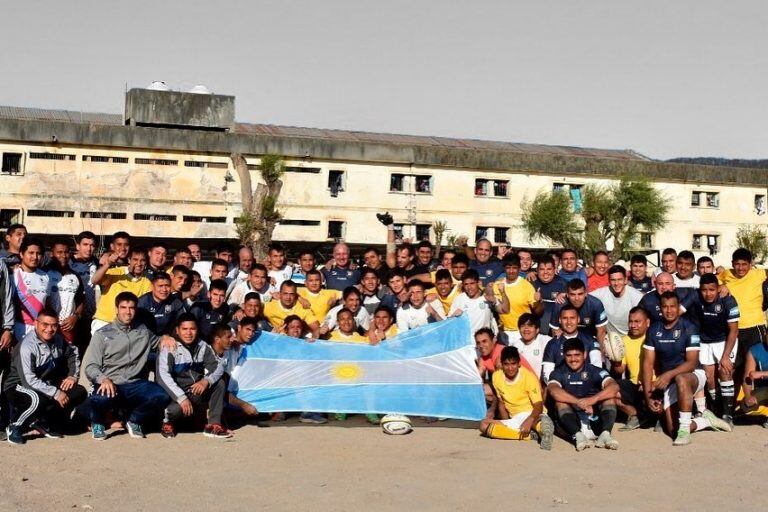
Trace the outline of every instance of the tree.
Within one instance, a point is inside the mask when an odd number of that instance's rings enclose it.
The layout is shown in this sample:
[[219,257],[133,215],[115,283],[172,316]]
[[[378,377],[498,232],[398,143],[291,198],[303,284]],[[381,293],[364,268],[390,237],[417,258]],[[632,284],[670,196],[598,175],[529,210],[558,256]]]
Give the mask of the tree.
[[768,234],[763,226],[755,225],[741,225],[736,233],[736,243],[738,247],[742,247],[748,249],[752,254],[755,262],[761,264],[765,262],[768,257]]
[[447,223],[444,221],[436,221],[432,223],[432,228],[435,234],[435,247],[436,245],[435,253],[438,258],[441,250],[442,244],[446,231],[448,231]]
[[592,253],[610,248],[611,259],[616,260],[627,257],[636,246],[641,232],[654,232],[664,227],[670,207],[668,199],[647,180],[623,178],[620,182],[609,185],[588,185],[582,188],[582,204],[579,210],[575,211],[570,196],[563,190],[539,191],[532,201],[523,201],[522,227],[530,240],[542,239],[552,244],[572,248],[583,253]]
[[235,226],[241,243],[252,248],[257,259],[263,259],[267,252],[267,247],[271,240],[274,229],[281,217],[277,204],[278,198],[283,185],[281,178],[285,170],[285,166],[281,156],[269,154],[262,156],[258,167],[263,183],[258,183],[254,192],[250,173],[244,156],[238,153],[233,153],[230,157],[240,179],[241,192],[242,212],[235,220]]

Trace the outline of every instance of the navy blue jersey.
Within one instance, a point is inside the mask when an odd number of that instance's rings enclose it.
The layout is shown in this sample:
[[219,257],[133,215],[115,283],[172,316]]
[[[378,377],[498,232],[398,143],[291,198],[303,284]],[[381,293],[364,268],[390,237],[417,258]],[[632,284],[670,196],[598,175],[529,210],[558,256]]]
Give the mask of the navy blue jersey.
[[571,272],[562,269],[558,272],[558,276],[565,280],[567,283],[574,279],[578,279],[582,281],[586,287],[588,279],[586,272],[583,268],[577,268],[575,271]]
[[[756,363],[756,369],[761,372],[768,371],[768,349],[764,343],[758,343],[750,347],[749,351]],[[768,379],[764,378],[755,380],[754,383],[755,387],[768,387]]]
[[[563,350],[564,344],[567,338],[562,334],[559,336],[551,339],[547,344],[545,348],[542,361],[545,362],[554,363],[556,367],[564,362],[564,355]],[[596,339],[579,331],[576,337],[581,340],[584,347],[587,358],[589,358],[590,352],[595,350],[600,351],[599,344]]]
[[738,306],[735,299],[731,295],[724,297],[717,297],[713,303],[706,303],[702,298],[700,293],[697,293],[695,302],[691,306],[688,317],[698,325],[701,344],[702,343],[722,342],[726,340],[728,334],[729,328],[728,324],[732,322],[738,322],[740,315]]
[[360,279],[360,272],[358,269],[352,270],[345,268],[335,267],[330,270],[322,269],[321,272],[325,281],[326,288],[341,291],[350,286],[354,286],[358,284]]
[[556,382],[568,393],[577,398],[584,398],[593,396],[601,391],[606,380],[611,378],[608,371],[593,365],[587,362],[583,366],[577,370],[573,370],[565,364],[559,366],[551,373],[549,383]]
[[[658,292],[654,291],[647,294],[643,297],[638,305],[642,308],[649,314],[651,323],[664,321],[661,311],[660,298]],[[697,291],[691,288],[675,288],[675,293],[678,297],[681,306],[688,312],[691,308],[696,299]]]
[[189,311],[196,317],[198,324],[199,337],[208,343],[212,342],[209,337],[214,326],[221,323],[225,324],[229,323],[230,318],[228,305],[224,302],[218,309],[214,309],[210,302],[206,301],[196,302]]
[[469,268],[474,269],[478,272],[481,282],[484,288],[487,284],[497,280],[505,275],[503,263],[497,259],[492,259],[485,263],[480,263],[475,260],[471,260]]
[[[594,338],[597,334],[597,327],[604,326],[607,324],[607,315],[601,301],[595,297],[590,295],[586,295],[585,301],[578,310],[579,318],[579,323],[578,330]],[[550,327],[554,329],[560,329],[559,316],[562,305],[556,305],[552,312]],[[568,300],[564,304],[571,304]]]
[[169,296],[165,301],[159,302],[153,298],[151,291],[138,298],[136,314],[137,321],[145,326],[156,335],[169,334],[174,330],[177,317],[185,312],[186,308],[183,302],[177,297],[173,295]]
[[677,367],[685,362],[687,351],[700,351],[700,338],[695,324],[685,318],[680,317],[671,328],[667,329],[662,322],[653,323],[647,332],[643,348],[655,351],[656,362],[661,370],[656,374],[664,373]]
[[652,279],[647,276],[641,280],[636,280],[630,275],[628,282],[629,285],[645,294],[649,293],[654,289],[653,286]]
[[548,283],[544,283],[538,279],[533,282],[533,286],[541,295],[541,299],[544,309],[540,318],[540,329],[543,334],[549,332],[552,315],[557,306],[555,300],[558,295],[566,292],[567,282],[556,274],[553,280]]

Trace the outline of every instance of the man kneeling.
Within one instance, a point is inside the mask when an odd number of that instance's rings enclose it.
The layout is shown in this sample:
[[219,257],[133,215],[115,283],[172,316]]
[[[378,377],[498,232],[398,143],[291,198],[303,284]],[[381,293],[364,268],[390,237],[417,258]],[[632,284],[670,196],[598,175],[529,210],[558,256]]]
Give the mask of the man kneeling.
[[577,338],[566,339],[563,347],[564,363],[560,365],[551,373],[547,390],[556,404],[558,417],[561,425],[569,437],[574,440],[577,452],[590,447],[588,433],[600,431],[594,446],[614,450],[619,448],[618,442],[611,437],[611,431],[615,422],[617,413],[615,398],[619,391],[619,386],[609,375],[608,371],[586,362],[584,343]]
[[[554,432],[554,425],[549,417],[543,414],[544,408],[539,380],[529,369],[521,368],[519,350],[514,347],[505,347],[501,352],[501,369],[493,372],[492,381],[495,394],[486,419],[481,422],[480,429],[487,437],[499,439],[512,439],[529,440],[536,436],[540,438],[542,449],[551,450]],[[496,409],[500,420],[492,419]]]
[[204,435],[208,437],[227,438],[232,436],[232,432],[223,427],[221,419],[226,395],[225,381],[222,377],[225,369],[225,362],[217,358],[211,346],[198,338],[198,328],[195,316],[189,312],[179,316],[175,330],[176,347],[172,350],[162,349],[157,360],[157,375],[159,383],[167,392],[172,400],[166,408],[162,431],[163,437],[172,438],[177,434],[174,425],[185,417],[190,417],[197,413],[207,413],[207,423],[204,428]]

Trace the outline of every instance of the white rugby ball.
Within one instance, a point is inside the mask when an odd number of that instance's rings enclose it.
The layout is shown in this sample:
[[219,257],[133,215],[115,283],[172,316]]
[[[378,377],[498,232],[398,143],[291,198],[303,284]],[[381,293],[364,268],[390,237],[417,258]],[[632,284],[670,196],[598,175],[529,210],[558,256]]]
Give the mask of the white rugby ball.
[[406,416],[397,414],[389,414],[381,418],[380,423],[382,429],[384,433],[392,435],[405,435],[413,431],[410,419]]
[[621,362],[625,355],[625,346],[621,334],[617,332],[609,330],[604,341],[604,353],[607,359],[613,362]]

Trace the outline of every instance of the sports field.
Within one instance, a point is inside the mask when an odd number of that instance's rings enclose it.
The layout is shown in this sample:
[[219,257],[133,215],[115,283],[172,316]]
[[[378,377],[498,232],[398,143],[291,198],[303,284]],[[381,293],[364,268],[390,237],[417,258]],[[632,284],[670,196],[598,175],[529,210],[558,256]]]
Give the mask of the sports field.
[[758,425],[738,427],[733,433],[697,432],[691,446],[673,448],[668,437],[650,430],[616,434],[621,446],[617,453],[592,448],[580,454],[562,440],[556,440],[553,452],[541,452],[534,443],[482,439],[469,423],[451,421],[428,425],[416,421],[413,434],[389,437],[357,416],[345,422],[321,426],[304,426],[291,419],[285,423],[239,429],[231,440],[221,441],[187,433],[169,441],[154,433],[142,442],[121,434],[99,443],[84,435],[63,440],[35,439],[22,446],[0,445],[0,459],[3,465],[0,510],[194,511],[215,510],[243,511],[264,510],[473,511],[559,509],[564,510],[756,510],[763,508],[754,491],[764,486],[764,464],[768,432]]

